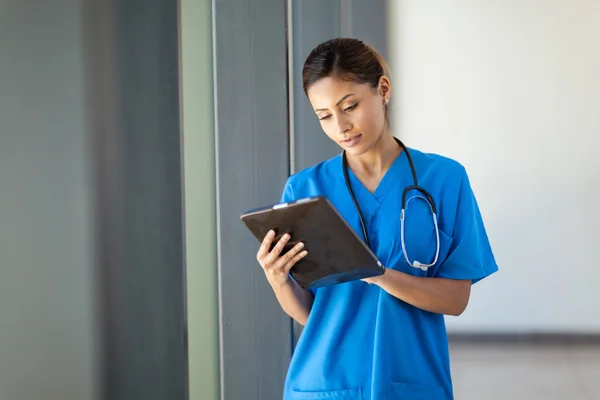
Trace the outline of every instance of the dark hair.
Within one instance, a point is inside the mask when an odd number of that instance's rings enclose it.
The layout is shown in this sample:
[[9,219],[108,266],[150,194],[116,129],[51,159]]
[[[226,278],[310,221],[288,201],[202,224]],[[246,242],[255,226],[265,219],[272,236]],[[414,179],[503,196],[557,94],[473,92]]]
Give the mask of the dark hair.
[[304,92],[306,94],[310,86],[323,78],[336,77],[342,80],[363,84],[368,84],[373,88],[377,87],[381,76],[385,75],[389,77],[387,66],[380,54],[373,48],[360,40],[351,38],[335,38],[320,44],[311,51],[304,64],[302,75]]

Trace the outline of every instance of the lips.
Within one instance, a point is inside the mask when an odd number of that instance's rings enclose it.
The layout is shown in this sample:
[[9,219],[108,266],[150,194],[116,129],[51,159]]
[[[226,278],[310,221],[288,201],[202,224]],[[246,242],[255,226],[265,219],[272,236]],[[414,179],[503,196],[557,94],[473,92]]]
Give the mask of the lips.
[[361,134],[358,134],[345,139],[341,141],[342,144],[346,146],[350,146],[350,147],[356,144],[357,144],[361,137]]

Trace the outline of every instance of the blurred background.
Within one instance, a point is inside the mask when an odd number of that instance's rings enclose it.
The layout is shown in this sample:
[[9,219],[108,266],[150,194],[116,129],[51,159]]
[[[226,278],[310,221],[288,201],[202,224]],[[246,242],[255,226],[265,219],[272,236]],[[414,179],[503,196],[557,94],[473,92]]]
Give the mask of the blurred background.
[[455,158],[468,169],[501,271],[474,286],[469,308],[461,317],[447,317],[456,399],[600,399],[600,270],[598,266],[600,163],[596,153],[600,143],[600,3],[593,0],[422,1],[394,0],[228,0],[0,0],[0,400],[280,399],[288,363],[301,329],[282,312],[254,258],[258,244],[238,220],[242,211],[278,201],[287,176],[339,152],[322,132],[301,89],[300,73],[304,59],[316,44],[336,36],[355,36],[374,46],[385,57],[392,71],[394,134],[414,148]]

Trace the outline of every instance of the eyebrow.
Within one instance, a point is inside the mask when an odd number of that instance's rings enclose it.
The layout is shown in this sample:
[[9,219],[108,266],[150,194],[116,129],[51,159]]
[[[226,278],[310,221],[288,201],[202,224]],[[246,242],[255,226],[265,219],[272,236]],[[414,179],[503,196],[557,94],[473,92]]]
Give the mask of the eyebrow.
[[[356,95],[354,94],[348,94],[344,96],[336,103],[336,106],[339,106],[343,101],[349,97]],[[327,111],[327,109],[316,109],[315,112],[323,111]]]

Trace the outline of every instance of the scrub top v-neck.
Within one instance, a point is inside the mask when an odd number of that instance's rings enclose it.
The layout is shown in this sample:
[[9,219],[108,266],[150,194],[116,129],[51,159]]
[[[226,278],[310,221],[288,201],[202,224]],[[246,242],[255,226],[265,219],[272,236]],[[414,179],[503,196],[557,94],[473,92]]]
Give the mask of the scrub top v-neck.
[[[369,285],[361,280],[311,290],[314,296],[314,304],[293,355],[285,382],[284,399],[296,400],[309,399],[380,400],[389,399],[453,399],[446,330],[443,315],[422,310],[400,300],[374,285]],[[412,176],[404,151],[396,158],[372,194],[353,173],[349,172],[351,184],[364,217],[372,249],[385,266],[415,276],[470,280],[475,283],[493,273],[498,269],[466,171],[457,161],[409,149],[419,176],[419,183],[433,196],[438,208],[438,222],[440,233],[440,253],[436,266],[425,271],[411,267],[405,262],[400,241],[400,210],[402,191],[412,184]],[[361,238],[362,232],[357,212],[344,181],[341,155],[290,176],[283,191],[282,202],[318,195],[326,196]],[[426,202],[416,200],[407,208],[405,226],[407,251],[411,257],[426,261],[433,259],[436,244],[430,209]]]

